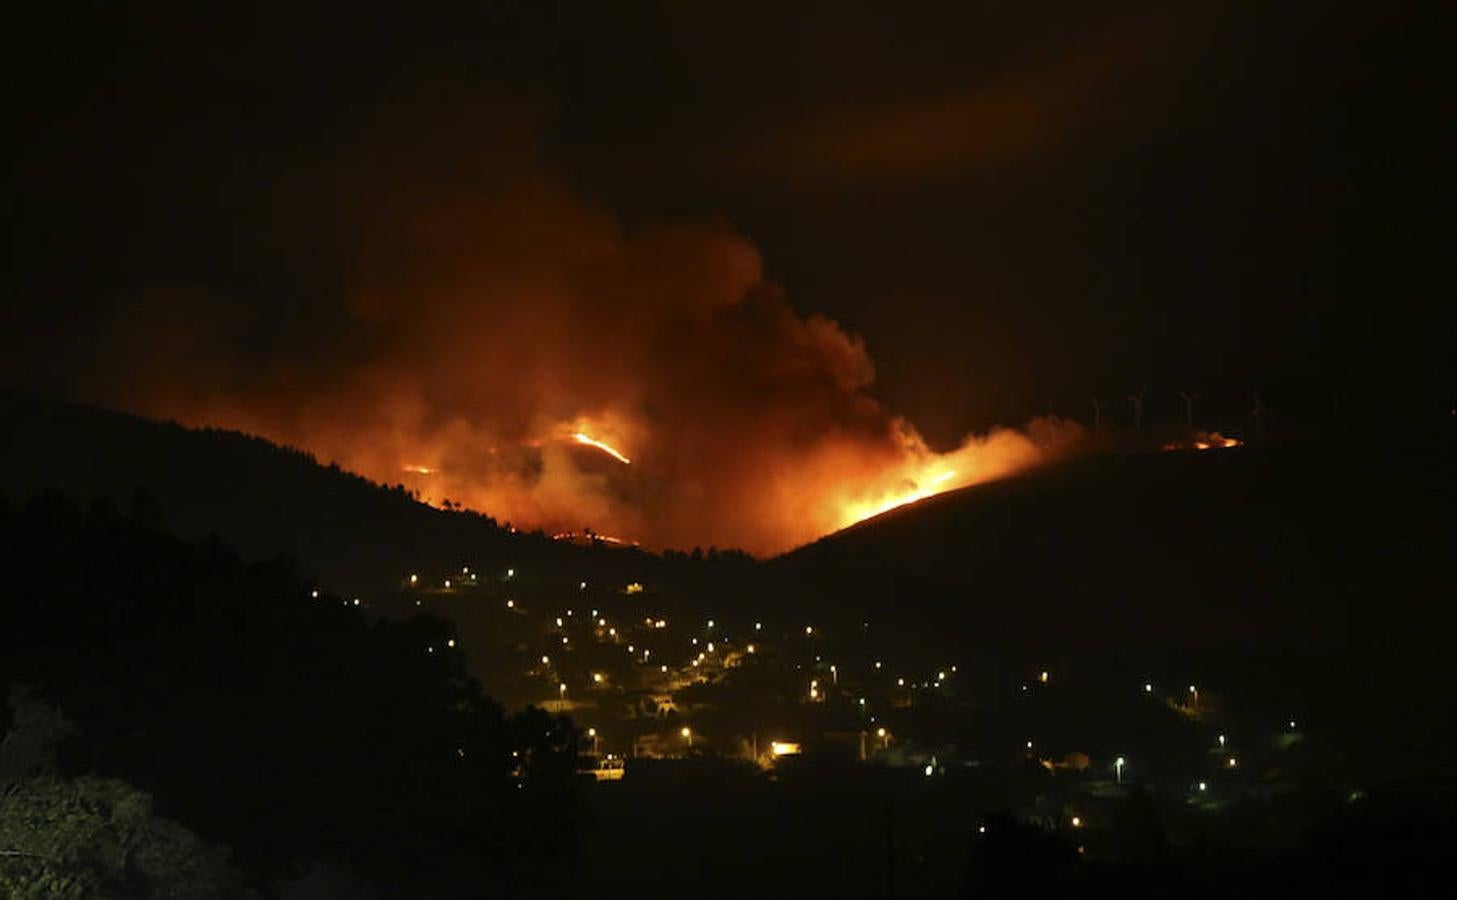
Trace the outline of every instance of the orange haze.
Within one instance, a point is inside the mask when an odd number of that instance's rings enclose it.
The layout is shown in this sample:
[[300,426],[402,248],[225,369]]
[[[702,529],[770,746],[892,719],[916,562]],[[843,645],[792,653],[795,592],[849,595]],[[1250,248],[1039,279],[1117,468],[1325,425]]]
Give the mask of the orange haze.
[[[783,551],[907,500],[1033,467],[1076,437],[1077,425],[1053,421],[971,437],[951,453],[933,453],[910,424],[885,409],[869,393],[875,369],[862,341],[822,315],[801,315],[764,275],[759,254],[748,241],[723,226],[681,225],[632,232],[540,176],[494,186],[454,209],[385,209],[370,223],[343,292],[343,313],[304,348],[260,362],[230,360],[225,349],[191,347],[165,375],[123,388],[122,405],[191,423],[237,428],[305,449],[385,484],[404,483],[432,503],[448,499],[521,527],[609,533],[653,547],[738,546],[759,554]],[[161,340],[151,359],[167,359],[169,343]]]

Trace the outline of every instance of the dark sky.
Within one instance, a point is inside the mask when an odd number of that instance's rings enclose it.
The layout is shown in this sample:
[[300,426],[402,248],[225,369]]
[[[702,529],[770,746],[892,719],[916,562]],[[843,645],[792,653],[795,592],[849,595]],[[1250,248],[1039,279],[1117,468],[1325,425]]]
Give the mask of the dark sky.
[[[496,171],[538,170],[633,229],[663,222],[722,222],[753,242],[796,310],[822,313],[864,338],[878,370],[874,393],[944,445],[968,430],[1053,410],[1085,417],[1089,395],[1119,397],[1147,385],[1167,415],[1184,386],[1237,410],[1257,386],[1276,407],[1324,416],[1338,395],[1368,418],[1371,398],[1390,388],[1439,406],[1452,398],[1452,33],[1437,4],[1218,2],[695,3],[265,4],[224,12],[216,4],[158,5],[71,2],[6,13],[9,247],[1,375],[12,384],[84,393],[114,367],[148,364],[96,345],[141,340],[143,331],[198,328],[225,334],[244,359],[312,352],[338,330],[360,256],[377,257],[389,220],[488,190]],[[186,293],[162,322],[131,310],[138,294]],[[271,327],[229,329],[242,308]]]

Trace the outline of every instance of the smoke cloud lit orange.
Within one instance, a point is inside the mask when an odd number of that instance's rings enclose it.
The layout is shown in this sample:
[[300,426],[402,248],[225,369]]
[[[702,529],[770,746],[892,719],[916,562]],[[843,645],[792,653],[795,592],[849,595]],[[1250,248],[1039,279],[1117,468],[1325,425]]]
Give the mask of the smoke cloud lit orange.
[[[1025,432],[995,431],[942,455],[929,449],[911,425],[887,411],[868,393],[875,369],[862,341],[823,316],[799,314],[764,274],[757,249],[725,226],[676,225],[629,232],[602,211],[583,204],[546,177],[524,177],[470,194],[453,208],[402,206],[383,211],[371,223],[348,284],[345,314],[309,351],[259,365],[230,358],[226,345],[190,352],[161,378],[130,384],[120,404],[150,414],[253,432],[298,447],[384,483],[402,482],[432,504],[450,500],[520,526],[556,533],[610,533],[652,547],[737,546],[761,554],[785,550],[907,501],[1033,466],[1067,443],[1077,426],[1047,422]],[[182,366],[194,377],[171,377]]]

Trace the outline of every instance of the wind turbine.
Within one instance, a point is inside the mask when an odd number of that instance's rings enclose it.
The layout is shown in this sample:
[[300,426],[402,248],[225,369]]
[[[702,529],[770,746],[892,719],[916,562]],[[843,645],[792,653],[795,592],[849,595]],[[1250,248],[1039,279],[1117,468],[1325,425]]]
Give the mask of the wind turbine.
[[1147,388],[1141,390],[1135,395],[1129,395],[1125,398],[1133,405],[1135,429],[1140,429],[1144,411]]
[[1201,398],[1199,394],[1180,390],[1179,395],[1184,403],[1186,411],[1186,426],[1191,432],[1193,429],[1193,412],[1195,402]]
[[1263,404],[1259,391],[1257,390],[1253,392],[1254,406],[1251,413],[1255,421],[1255,430],[1257,438],[1263,438],[1264,430],[1264,420],[1266,415],[1273,410]]

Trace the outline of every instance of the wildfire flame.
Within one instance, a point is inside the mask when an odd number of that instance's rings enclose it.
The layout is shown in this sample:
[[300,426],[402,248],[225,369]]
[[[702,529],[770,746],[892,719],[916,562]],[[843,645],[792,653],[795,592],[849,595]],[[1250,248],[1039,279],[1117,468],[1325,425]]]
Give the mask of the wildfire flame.
[[575,432],[571,436],[577,443],[593,447],[606,453],[626,465],[630,465],[631,461],[627,456],[608,444],[593,438],[582,432]]
[[1189,441],[1165,443],[1162,448],[1167,451],[1191,449],[1198,450],[1223,449],[1241,446],[1242,442],[1238,439],[1227,437],[1217,432],[1196,432]]
[[570,531],[557,533],[552,535],[553,540],[587,546],[603,543],[611,545],[630,546],[638,546],[637,542],[622,538],[603,534]]
[[[348,302],[345,331],[320,347],[353,347],[354,328],[388,338],[367,343],[369,354],[329,353],[318,362],[323,377],[306,377],[286,358],[229,388],[198,397],[182,396],[171,381],[138,384],[130,408],[152,415],[245,431],[298,447],[385,484],[402,480],[419,501],[444,508],[478,510],[509,527],[563,534],[582,522],[653,549],[696,545],[739,548],[758,555],[780,553],[872,516],[947,491],[1014,474],[1055,458],[1080,437],[1082,429],[1069,421],[1035,420],[1023,428],[969,435],[955,449],[931,448],[911,425],[871,396],[875,368],[863,340],[822,315],[802,315],[767,276],[753,244],[716,226],[624,229],[597,208],[579,205],[568,193],[526,177],[521,193],[416,215],[422,232],[403,242],[387,230],[388,246],[408,245],[411,256],[362,272]],[[172,365],[138,368],[161,373],[204,357],[231,371],[227,343]],[[206,372],[203,383],[233,383]]]
[[910,489],[878,502],[868,502],[851,504],[845,508],[840,527],[845,527],[895,509],[950,490],[953,486],[946,483],[956,475],[955,470],[947,470],[929,479],[924,486],[914,484]]

